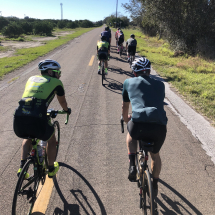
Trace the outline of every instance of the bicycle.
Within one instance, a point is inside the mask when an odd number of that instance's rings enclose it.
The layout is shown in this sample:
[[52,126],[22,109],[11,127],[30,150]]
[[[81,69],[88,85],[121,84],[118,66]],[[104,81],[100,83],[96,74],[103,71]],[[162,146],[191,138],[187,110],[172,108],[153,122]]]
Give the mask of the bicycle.
[[135,57],[136,56],[131,54],[133,53],[129,53],[130,58],[129,61],[130,69],[133,61],[134,61]]
[[[154,196],[151,178],[147,162],[148,160],[148,152],[152,151],[154,143],[142,140],[138,140],[139,146],[139,151],[137,152],[136,153],[135,157],[137,173],[135,183],[136,181],[139,189],[140,187],[140,194],[139,192],[140,198],[140,209],[142,209],[142,213],[146,215],[149,208],[150,213],[148,213],[148,214],[152,215],[156,215],[157,213],[157,209],[155,206]],[[124,121],[122,115],[121,118],[121,132],[124,133]]]
[[[46,177],[48,173],[48,169],[47,171],[48,164],[46,151],[45,149],[42,157],[39,156],[37,147],[40,141],[39,139],[30,137],[27,139],[32,139],[32,149],[23,168],[21,172],[15,189],[12,206],[12,215],[18,215],[31,214],[36,200],[41,190],[42,189],[38,190],[40,182],[43,187]],[[55,160],[56,160],[58,154],[60,141],[60,126],[58,121],[53,121],[52,125],[53,125],[55,129],[56,141],[56,146],[57,150]],[[48,109],[47,114],[49,120],[53,119],[59,114],[67,114],[67,118],[65,124],[69,123],[68,122],[69,116],[64,110],[60,111],[56,111],[53,109]]]
[[119,53],[120,57],[121,57],[123,50],[123,44],[122,44],[120,45],[119,46]]
[[101,62],[102,78],[102,86],[104,84],[105,74],[104,61],[103,59]]

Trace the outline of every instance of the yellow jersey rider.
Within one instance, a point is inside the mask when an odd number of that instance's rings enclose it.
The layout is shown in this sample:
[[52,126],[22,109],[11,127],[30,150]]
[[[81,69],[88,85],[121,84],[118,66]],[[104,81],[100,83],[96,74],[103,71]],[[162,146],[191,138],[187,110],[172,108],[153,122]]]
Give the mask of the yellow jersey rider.
[[47,146],[48,166],[49,171],[48,176],[53,177],[57,172],[59,168],[59,164],[55,162],[56,148],[56,141],[54,127],[49,122],[47,118],[47,110],[49,105],[55,96],[56,93],[58,101],[63,109],[70,114],[71,110],[67,105],[64,88],[62,83],[59,79],[61,75],[60,64],[56,61],[47,59],[40,62],[38,66],[39,70],[41,71],[41,75],[38,75],[30,77],[27,82],[25,88],[22,98],[19,102],[19,107],[15,110],[13,127],[15,134],[19,137],[24,139],[22,144],[21,163],[20,167],[17,173],[18,177],[26,161],[26,159],[31,148],[32,139],[37,138],[48,142]]
[[101,61],[104,61],[105,63],[105,72],[106,76],[108,74],[107,69],[108,65],[107,60],[109,60],[110,54],[110,44],[106,41],[106,37],[105,36],[101,36],[101,42],[100,40],[97,44],[97,59],[99,60],[98,62],[99,66],[98,67],[98,74],[100,74],[101,66]]

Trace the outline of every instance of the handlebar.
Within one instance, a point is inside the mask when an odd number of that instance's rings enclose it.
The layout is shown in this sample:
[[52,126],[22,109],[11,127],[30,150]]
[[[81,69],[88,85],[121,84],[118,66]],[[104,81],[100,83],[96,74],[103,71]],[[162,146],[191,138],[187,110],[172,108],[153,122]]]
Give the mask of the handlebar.
[[51,117],[51,118],[55,118],[57,115],[58,114],[67,114],[67,118],[65,122],[65,124],[67,124],[69,119],[69,115],[66,111],[62,110],[60,110],[48,109],[47,111],[47,115]]
[[121,116],[121,121],[120,119],[121,123],[121,132],[124,133],[124,120],[122,114]]

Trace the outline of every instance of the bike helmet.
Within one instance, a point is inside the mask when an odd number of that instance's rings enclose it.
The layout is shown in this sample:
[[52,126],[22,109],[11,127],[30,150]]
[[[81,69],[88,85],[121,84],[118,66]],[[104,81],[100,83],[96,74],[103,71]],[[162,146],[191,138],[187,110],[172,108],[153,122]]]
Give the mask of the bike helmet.
[[40,61],[40,64],[39,62],[38,67],[41,72],[45,72],[45,71],[50,69],[51,70],[58,70],[62,67],[60,65],[57,61],[53,60],[47,59],[46,60]]
[[151,69],[151,65],[150,61],[146,58],[145,57],[141,57],[136,59],[132,62],[132,63],[131,67],[133,71],[137,73],[142,71],[146,71]]
[[120,30],[120,28],[117,29]]
[[105,27],[105,31],[108,31],[109,29],[109,27]]
[[134,36],[136,35],[132,34],[129,36],[134,39],[136,37]]
[[106,42],[106,39],[107,41],[106,36],[101,36],[101,40],[104,41],[105,40]]

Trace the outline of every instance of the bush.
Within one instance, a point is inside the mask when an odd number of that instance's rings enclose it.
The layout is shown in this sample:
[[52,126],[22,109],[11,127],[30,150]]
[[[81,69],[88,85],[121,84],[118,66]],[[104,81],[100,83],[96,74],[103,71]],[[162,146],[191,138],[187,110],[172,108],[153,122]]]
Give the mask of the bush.
[[2,32],[3,36],[10,37],[8,38],[15,37],[19,37],[23,32],[23,30],[20,24],[13,22],[10,23],[2,29]]
[[70,22],[66,24],[68,25],[65,27],[73,29],[78,27],[78,25],[74,22]]
[[53,27],[53,25],[51,23],[44,21],[40,22],[38,22],[34,24],[33,29],[34,27],[34,34],[43,35],[48,35],[46,36],[52,35]]
[[9,23],[8,19],[4,18],[5,17],[0,16],[0,31],[9,24]]
[[66,26],[66,22],[63,21],[59,21],[57,25],[58,28],[61,29],[65,28]]
[[32,23],[27,22],[23,22],[22,24],[21,22],[21,26],[22,28],[24,33],[27,34],[33,34],[33,27]]

